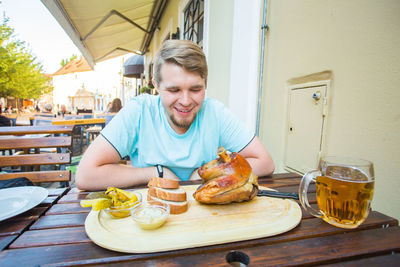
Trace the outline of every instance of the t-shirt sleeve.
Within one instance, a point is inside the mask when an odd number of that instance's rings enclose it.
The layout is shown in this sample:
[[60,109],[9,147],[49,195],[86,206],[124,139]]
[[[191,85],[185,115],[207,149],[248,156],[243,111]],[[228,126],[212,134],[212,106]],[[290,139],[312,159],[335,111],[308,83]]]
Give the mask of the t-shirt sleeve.
[[220,126],[221,124],[220,131],[221,135],[220,136],[221,143],[224,148],[232,152],[239,152],[249,144],[255,135],[253,131],[247,127],[245,125],[235,114],[226,107],[224,105],[219,117],[220,119]]
[[122,158],[126,156],[131,154],[136,148],[137,139],[138,133],[138,129],[141,115],[140,110],[140,105],[134,99],[118,112],[118,113],[106,126],[101,132],[101,135],[115,148]]

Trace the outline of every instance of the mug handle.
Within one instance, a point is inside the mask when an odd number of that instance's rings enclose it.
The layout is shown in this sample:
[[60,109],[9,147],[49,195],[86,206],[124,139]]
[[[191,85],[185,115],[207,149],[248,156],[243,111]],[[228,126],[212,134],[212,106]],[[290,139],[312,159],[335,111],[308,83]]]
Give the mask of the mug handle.
[[321,172],[317,170],[313,170],[306,173],[303,177],[300,183],[299,190],[299,196],[300,202],[304,209],[309,213],[314,216],[318,218],[322,218],[322,214],[317,210],[312,207],[309,203],[307,196],[308,188],[311,181],[316,181],[315,178],[317,175],[321,175]]

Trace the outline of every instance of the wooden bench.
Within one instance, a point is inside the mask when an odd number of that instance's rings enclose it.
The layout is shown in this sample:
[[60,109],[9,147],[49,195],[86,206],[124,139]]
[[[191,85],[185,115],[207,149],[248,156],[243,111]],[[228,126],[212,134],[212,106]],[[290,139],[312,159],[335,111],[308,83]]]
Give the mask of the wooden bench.
[[[28,126],[0,127],[0,150],[9,151],[14,151],[8,155],[0,156],[0,168],[9,167],[21,167],[22,171],[5,173],[0,173],[0,180],[6,180],[21,177],[26,177],[34,183],[51,182],[59,182],[63,186],[68,186],[71,179],[71,175],[70,171],[65,170],[65,165],[71,162],[72,137],[73,125],[69,126],[51,126]],[[40,170],[40,166],[51,165],[56,166],[56,170]],[[13,152],[18,151],[18,153]]]

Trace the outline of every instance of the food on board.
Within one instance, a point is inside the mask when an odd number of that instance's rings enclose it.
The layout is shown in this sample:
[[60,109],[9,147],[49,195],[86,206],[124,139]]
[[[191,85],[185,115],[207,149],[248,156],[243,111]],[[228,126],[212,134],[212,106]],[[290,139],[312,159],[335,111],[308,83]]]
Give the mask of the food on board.
[[120,218],[126,217],[130,215],[131,208],[138,204],[141,200],[140,195],[136,193],[123,190],[118,188],[112,187],[108,187],[106,192],[99,192],[89,193],[86,198],[80,201],[80,205],[83,207],[92,207],[92,210],[104,210],[113,217]]
[[83,207],[92,207],[92,210],[98,211],[109,207],[112,205],[112,200],[108,198],[98,198],[94,199],[84,199],[80,201],[80,205]]
[[157,187],[149,187],[148,191],[149,195],[170,201],[186,201],[187,199],[186,190],[185,192],[182,188],[170,189],[163,188]]
[[148,188],[147,200],[152,201],[156,201],[160,203],[167,204],[169,205],[171,214],[179,214],[187,211],[188,207],[187,197],[186,192],[179,186],[179,182],[175,180],[157,177],[153,177],[148,184],[149,190]]
[[220,147],[217,152],[219,158],[211,161],[202,166],[198,171],[199,175],[202,179],[203,184],[197,188],[196,192],[193,195],[196,201],[205,204],[226,204],[236,202],[250,201],[258,194],[258,177],[252,173],[252,170],[247,160],[237,153],[232,153],[228,154],[224,148]]
[[157,177],[152,177],[149,182],[148,185],[148,187],[155,187],[167,189],[178,189],[179,187],[179,182],[176,180],[169,179]]
[[166,204],[168,204],[170,208],[170,213],[173,214],[180,214],[186,212],[188,209],[188,202],[186,201],[171,201],[165,200],[152,196],[148,194],[147,196],[147,200],[150,201],[154,201]]

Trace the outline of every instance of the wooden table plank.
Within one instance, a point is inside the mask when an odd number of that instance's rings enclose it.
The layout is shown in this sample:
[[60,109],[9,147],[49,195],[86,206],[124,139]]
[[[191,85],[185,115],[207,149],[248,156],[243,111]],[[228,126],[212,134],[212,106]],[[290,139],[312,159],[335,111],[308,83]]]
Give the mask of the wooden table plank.
[[391,252],[391,254],[366,258],[353,260],[337,263],[324,265],[322,266],[339,267],[343,267],[350,266],[357,267],[355,266],[364,267],[371,267],[375,266],[379,267],[386,266],[399,266],[400,264],[400,254],[398,253],[392,254]]
[[249,254],[252,264],[257,265],[261,264],[268,266],[283,264],[297,265],[313,263],[314,264],[321,264],[340,260],[349,259],[356,256],[373,254],[386,253],[400,249],[400,227],[390,227],[390,228],[366,230],[364,231],[357,231],[339,235],[319,237],[300,240],[288,243],[283,243],[257,247],[249,252]]
[[[62,228],[38,230],[30,230],[23,233],[10,247],[13,248],[18,248],[40,246],[63,244],[87,242],[91,242],[87,236],[83,227],[71,227],[67,228]],[[256,242],[258,245],[267,243],[286,242],[292,240],[300,239],[306,237],[311,237],[331,235],[346,232],[350,232],[355,231],[335,227],[317,218],[311,218],[313,219],[303,220],[297,227],[290,231],[283,234],[271,237],[260,239]],[[368,218],[357,230],[386,227],[386,225],[394,226],[397,225],[397,221],[392,218],[376,212],[373,212]]]
[[78,203],[88,195],[88,193],[84,192],[86,193],[82,193],[68,194],[64,195],[57,203],[59,204],[70,203]]
[[1,251],[6,247],[12,242],[15,240],[18,235],[9,235],[7,236],[1,236],[0,239],[0,251]]
[[16,249],[11,249],[0,252],[0,260],[2,267],[11,266],[9,267],[20,266],[28,266],[50,264],[55,264],[55,266],[73,261],[92,260],[99,259],[103,261],[115,258],[117,259],[121,258],[126,259],[128,254],[116,252],[101,248],[93,243],[81,243],[79,244],[50,246]]
[[48,215],[62,214],[81,213],[86,213],[90,212],[91,208],[90,207],[86,208],[81,207],[79,203],[68,203],[66,204],[56,204],[51,207],[46,213],[46,217]]
[[25,212],[21,214],[14,217],[8,219],[7,221],[13,222],[11,221],[29,220],[34,220],[38,219],[41,215],[43,215],[46,210],[48,209],[48,207],[44,207],[38,206]]
[[68,192],[68,194],[72,194],[83,193],[88,193],[91,191],[85,191],[81,190],[76,187],[71,188]]
[[35,220],[31,219],[28,219],[30,220],[24,220],[14,221],[10,222],[9,220],[5,220],[1,222],[0,223],[0,236],[5,236],[17,234],[21,234],[24,230],[28,228],[31,223]]
[[61,196],[67,193],[71,188],[66,187],[64,188],[48,188],[49,196]]
[[73,227],[80,226],[84,226],[85,221],[87,216],[87,213],[79,213],[75,214],[69,214],[51,215],[43,216],[30,227],[30,230],[47,229],[52,228]]
[[[374,241],[379,234],[374,233],[385,231],[384,229],[378,229],[351,233],[326,237],[321,237],[295,241],[286,243],[264,246],[241,250],[250,257],[250,266],[293,266],[313,264],[321,264],[351,259],[355,257],[368,257],[371,253],[372,249],[378,253],[385,253],[390,255],[391,252],[399,249],[400,230],[397,226],[393,231],[386,231],[382,239],[370,246],[369,242]],[[128,266],[132,264],[140,266],[227,266],[225,258],[230,251],[225,250],[205,254],[199,253],[188,255],[184,254],[171,257],[160,257],[140,260],[134,259],[127,263],[119,262],[107,266]],[[398,261],[396,265],[377,265],[380,266],[398,266]],[[388,261],[394,262],[393,257]],[[390,236],[392,232],[395,236]],[[332,243],[336,246],[332,248]],[[388,244],[385,242],[386,237]]]
[[[400,226],[360,231],[353,231],[348,233],[321,237],[310,238],[275,244],[268,244],[255,246],[241,247],[240,251],[246,253],[250,258],[251,266],[293,265],[315,263],[325,264],[339,260],[348,260],[357,257],[366,257],[372,254],[387,254],[400,249]],[[231,247],[221,246],[214,246],[202,248],[197,248],[168,252],[140,254],[124,254],[103,249],[92,243],[80,243],[82,244],[48,246],[5,250],[0,253],[0,260],[3,266],[23,266],[36,264],[40,265],[47,264],[57,266],[79,264],[95,264],[116,263],[121,264],[125,261],[135,261],[130,263],[140,266],[144,265],[159,266],[226,266],[225,255],[231,251]]]
[[66,126],[63,125],[59,126],[19,126],[1,127],[0,130],[0,135],[16,135],[35,134],[63,134],[61,133],[71,134],[73,129],[73,125],[69,126]]
[[59,197],[60,196],[47,196],[49,197],[45,197],[47,198],[43,200],[40,204],[40,206],[51,206],[56,203]]
[[40,246],[47,245],[53,245],[79,243],[92,242],[87,236],[84,227],[70,227],[68,228],[60,228],[40,230],[34,230],[26,231],[13,242],[10,246],[10,248],[20,248]]
[[259,180],[270,179],[268,180],[272,179],[277,180],[281,179],[285,179],[289,178],[289,179],[293,178],[297,178],[301,179],[302,177],[302,176],[296,173],[275,173],[269,176],[265,176],[259,177]]

